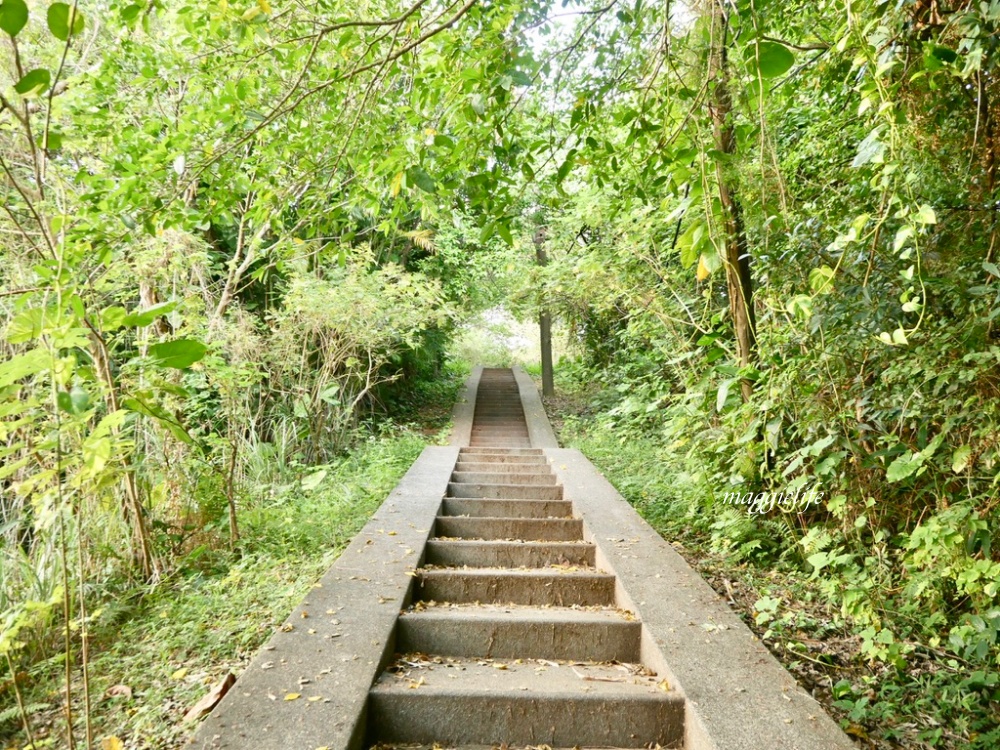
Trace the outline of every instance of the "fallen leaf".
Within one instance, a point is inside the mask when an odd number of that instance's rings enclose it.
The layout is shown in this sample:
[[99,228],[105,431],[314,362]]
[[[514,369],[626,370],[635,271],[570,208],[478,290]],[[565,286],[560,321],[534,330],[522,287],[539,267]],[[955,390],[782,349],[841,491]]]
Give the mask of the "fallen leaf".
[[124,750],[124,743],[116,736],[104,738],[101,742],[101,746],[102,750]]
[[175,680],[180,680],[184,678],[188,672],[188,668],[182,668],[175,671],[170,675],[170,679]]
[[213,709],[235,683],[236,679],[232,673],[228,673],[225,677],[214,685],[205,696],[200,699],[185,715],[183,721],[188,722],[196,720],[210,713]]
[[115,685],[109,688],[104,692],[107,697],[124,697],[130,700],[133,696],[132,688],[126,685],[118,684],[120,685]]
[[314,702],[319,701],[323,699],[322,696],[312,696],[307,699],[310,702]]
[[289,693],[284,696],[284,701],[293,701],[299,699],[302,695],[298,693]]

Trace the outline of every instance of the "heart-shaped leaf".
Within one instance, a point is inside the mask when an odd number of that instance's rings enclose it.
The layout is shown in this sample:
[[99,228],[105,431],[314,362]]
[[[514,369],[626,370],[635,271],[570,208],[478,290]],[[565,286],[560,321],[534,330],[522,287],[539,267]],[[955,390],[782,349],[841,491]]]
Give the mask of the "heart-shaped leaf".
[[27,22],[28,18],[28,8],[24,0],[4,0],[0,6],[0,29],[13,38],[23,29]]
[[81,11],[65,3],[54,3],[48,8],[47,21],[49,30],[58,40],[65,41],[73,35],[79,34],[84,29],[84,17]]
[[34,98],[41,95],[49,88],[51,81],[51,74],[47,69],[37,68],[24,75],[15,85],[15,91],[25,98]]

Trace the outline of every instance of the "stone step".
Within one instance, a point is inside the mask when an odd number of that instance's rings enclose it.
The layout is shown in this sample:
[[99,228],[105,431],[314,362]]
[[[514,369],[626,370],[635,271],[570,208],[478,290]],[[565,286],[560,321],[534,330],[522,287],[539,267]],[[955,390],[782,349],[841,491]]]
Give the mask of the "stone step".
[[435,536],[442,537],[491,540],[560,541],[582,541],[582,520],[573,518],[495,517],[438,516],[435,522]]
[[474,428],[470,433],[470,439],[492,437],[528,437],[528,432],[526,428],[488,427],[484,428]]
[[550,473],[549,464],[542,459],[535,460],[535,457],[507,457],[514,458],[532,459],[532,462],[513,462],[509,460],[492,462],[461,459],[456,462],[455,471],[466,472],[503,473],[515,474]]
[[494,603],[498,604],[547,605],[560,607],[581,606],[609,606],[615,603],[615,583],[613,575],[592,571],[555,572],[545,569],[533,570],[474,569],[437,569],[419,571],[414,593],[418,600],[455,603]]
[[448,486],[448,497],[478,498],[517,499],[536,499],[559,500],[563,498],[563,488],[558,485],[532,485],[450,482]]
[[568,501],[479,499],[459,498],[445,498],[442,505],[441,516],[493,517],[544,519],[551,518],[568,518],[572,516],[572,504]]
[[528,448],[531,444],[530,439],[526,438],[500,437],[486,437],[474,436],[470,438],[470,445],[477,446],[524,448]]
[[427,542],[425,562],[430,565],[491,568],[538,568],[558,564],[593,566],[595,562],[595,548],[593,544],[582,542],[535,542],[496,540],[476,540],[460,539],[450,540],[432,539]]
[[509,472],[473,472],[456,469],[452,476],[452,482],[472,484],[514,484],[537,485],[556,485],[555,475],[550,472],[545,473]]
[[481,455],[485,454],[490,455],[529,456],[537,456],[544,457],[544,451],[541,449],[530,448],[526,449],[509,449],[478,447],[462,447],[459,452],[459,457],[470,455]]
[[407,667],[404,660],[395,671],[384,673],[370,691],[368,718],[369,742],[433,743],[444,746],[456,744],[579,746],[642,748],[653,746],[680,747],[683,741],[684,702],[676,692],[661,690],[659,678],[633,675],[612,666],[514,664],[470,660],[412,661],[429,666]]
[[459,457],[456,463],[456,469],[463,468],[467,466],[481,467],[489,471],[544,471],[543,467],[550,467],[544,456],[490,454],[484,453],[482,454],[470,454]]
[[585,660],[599,662],[637,662],[640,658],[641,623],[634,619],[626,619],[619,611],[608,609],[591,609],[504,607],[488,605],[473,607],[436,607],[404,613],[397,622],[396,650],[405,653],[415,652],[456,657]]

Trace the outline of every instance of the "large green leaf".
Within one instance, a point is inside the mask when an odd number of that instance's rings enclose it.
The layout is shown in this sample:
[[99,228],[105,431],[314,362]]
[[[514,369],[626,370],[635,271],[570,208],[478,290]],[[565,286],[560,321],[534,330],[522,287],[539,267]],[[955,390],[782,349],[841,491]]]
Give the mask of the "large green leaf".
[[48,8],[47,21],[49,30],[58,40],[65,41],[73,35],[79,34],[84,29],[84,16],[80,10],[65,3],[54,3]]
[[786,73],[793,65],[795,61],[794,54],[782,43],[767,41],[759,41],[755,47],[748,48],[748,57],[751,62],[757,64],[761,78],[776,78]]
[[24,75],[14,86],[16,92],[25,98],[33,98],[38,96],[45,92],[49,87],[51,82],[51,74],[47,69],[37,68]]
[[176,339],[176,340],[153,345],[149,349],[149,355],[162,366],[177,369],[185,369],[202,359],[207,351],[207,346],[202,342],[192,339]]
[[0,30],[5,32],[13,38],[23,29],[27,22],[29,13],[28,8],[24,0],[4,0],[0,6]]

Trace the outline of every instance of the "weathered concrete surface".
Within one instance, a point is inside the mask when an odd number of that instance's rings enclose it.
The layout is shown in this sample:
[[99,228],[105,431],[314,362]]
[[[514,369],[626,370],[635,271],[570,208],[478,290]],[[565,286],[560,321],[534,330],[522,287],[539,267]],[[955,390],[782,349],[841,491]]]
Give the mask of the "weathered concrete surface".
[[471,373],[464,386],[453,409],[452,418],[453,425],[449,443],[452,446],[465,446],[469,444],[474,418],[479,383],[483,368],[477,365]]
[[[248,750],[314,750],[321,747],[358,749],[363,741],[368,690],[393,648],[392,632],[400,609],[407,605],[412,571],[417,565],[459,451],[452,447],[427,447],[373,517],[306,598],[283,623],[199,729],[190,745],[199,750],[219,749]],[[299,694],[299,699],[286,700],[286,696]]]
[[440,537],[448,537],[474,539],[511,539],[527,541],[574,541],[582,539],[582,520],[569,518],[528,518],[441,516],[436,519],[436,535]]
[[576,512],[583,517],[587,528],[595,530],[593,541],[598,547],[597,565],[618,575],[618,605],[637,611],[644,625],[642,661],[668,677],[687,697],[686,750],[856,750],[855,746],[812,697],[808,695],[707,583],[634,510],[577,450],[546,450]]
[[608,606],[615,603],[615,581],[612,575],[590,571],[550,572],[546,569],[527,570],[465,569],[421,570],[414,592],[414,598],[427,601],[459,603],[483,603],[564,606]]
[[520,392],[524,413],[531,439],[531,446],[539,448],[558,448],[559,444],[544,409],[538,391],[530,377],[520,367],[514,367],[513,372]]
[[446,498],[442,507],[442,515],[449,516],[538,518],[569,518],[572,514],[572,505],[569,501],[477,499],[467,498]]
[[554,543],[499,540],[430,540],[427,545],[425,562],[429,564],[456,567],[522,568],[538,568],[557,564],[591,566],[595,564],[595,547],[592,543],[574,542]]
[[559,747],[644,747],[655,744],[665,747],[678,747],[683,735],[684,705],[679,696],[664,694],[655,678],[632,675],[613,667],[577,664],[539,667],[535,664],[506,664],[503,670],[473,661],[449,661],[445,663],[382,676],[373,688],[369,723],[372,740],[390,742],[438,743],[443,746],[470,744],[498,744],[496,738],[505,738],[504,744]]
[[554,485],[556,481],[555,476],[550,473],[528,473],[528,471],[482,472],[468,471],[463,468],[455,471],[453,475],[453,481],[458,483],[491,484],[501,484]]
[[470,483],[450,482],[448,486],[448,496],[459,498],[527,499],[538,499],[559,500],[563,497],[562,488],[556,485],[530,485]]
[[450,656],[508,659],[536,659],[636,663],[640,658],[641,623],[634,619],[629,620],[614,609],[524,608],[483,605],[478,607],[436,608],[404,613],[398,621],[396,643],[399,653],[431,653]]

